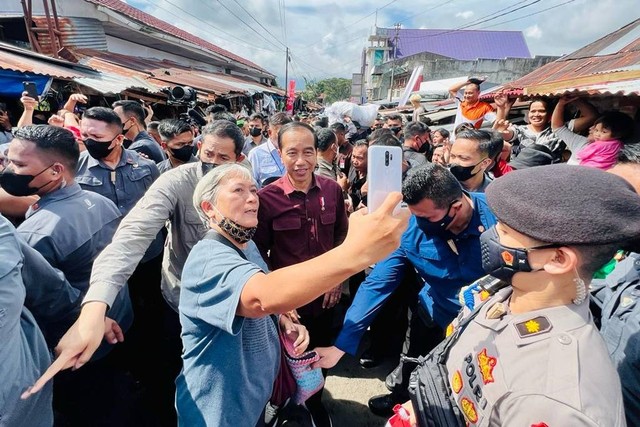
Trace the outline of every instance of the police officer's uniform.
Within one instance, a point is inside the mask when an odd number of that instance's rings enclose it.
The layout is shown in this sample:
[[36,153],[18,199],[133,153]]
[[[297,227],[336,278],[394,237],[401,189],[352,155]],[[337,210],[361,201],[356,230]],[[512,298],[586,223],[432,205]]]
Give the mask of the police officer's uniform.
[[[27,211],[25,220],[18,228],[18,233],[28,244],[39,252],[54,267],[61,271],[72,286],[80,291],[82,296],[87,292],[93,262],[98,255],[110,242],[121,219],[121,214],[111,201],[97,194],[83,190],[76,182],[68,186],[45,195]],[[132,323],[132,314],[127,287],[120,292],[108,313],[125,331]],[[70,323],[66,325],[59,325],[58,338],[72,325]]]
[[[92,157],[86,151],[81,153],[76,174],[76,181],[85,190],[100,194],[115,203],[123,217],[131,210],[146,191],[159,176],[159,172],[156,165],[153,161],[144,158],[134,151],[123,148],[120,162],[112,169],[103,162]],[[158,233],[154,242],[150,245],[141,262],[145,262],[160,255],[163,249],[164,241],[162,233]]]
[[[481,292],[476,294],[476,304],[481,306],[477,315],[466,327],[450,351],[446,365],[452,396],[469,424],[481,426],[569,426],[574,425],[597,426],[624,426],[624,413],[616,371],[608,361],[608,351],[591,319],[588,304],[552,307],[520,314],[511,314],[508,308],[511,288],[504,288],[491,298]],[[455,332],[455,326],[472,312],[466,306],[447,333]]]
[[[573,301],[554,306],[546,292],[541,292],[547,307],[516,314],[510,312],[511,287],[504,287],[494,294],[475,284],[460,293],[463,310],[447,330],[448,338],[431,353],[420,360],[421,365],[412,375],[410,390],[421,427],[426,425],[425,414],[435,414],[453,422],[446,425],[551,427],[556,426],[596,426],[617,427],[626,425],[620,381],[603,340],[593,322],[588,304],[584,299],[586,286],[577,267],[572,278],[558,277],[556,285],[574,287]],[[622,242],[640,237],[640,197],[627,182],[616,176],[593,168],[563,165],[551,165],[519,170],[495,180],[487,189],[486,200],[500,223],[543,244],[529,248],[511,248],[502,244],[499,235],[492,229],[481,236],[483,267],[488,273],[508,282],[517,274],[528,275],[531,283],[534,267],[528,264],[528,250],[562,247],[577,248],[580,267],[580,246],[597,246],[612,250]],[[520,298],[530,302],[534,291],[522,290]],[[423,385],[438,384],[429,389]]]

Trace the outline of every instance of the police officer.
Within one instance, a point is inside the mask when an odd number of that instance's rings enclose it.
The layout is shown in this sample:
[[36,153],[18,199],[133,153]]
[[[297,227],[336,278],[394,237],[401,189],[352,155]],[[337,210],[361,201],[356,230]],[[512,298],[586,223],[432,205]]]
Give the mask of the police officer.
[[121,120],[122,128],[122,133],[125,139],[123,143],[126,148],[143,154],[157,164],[167,159],[160,147],[150,134],[146,132],[145,111],[140,103],[136,101],[126,100],[120,100],[113,103],[113,110]]
[[[461,313],[449,329],[450,336],[437,351],[449,346],[444,368],[448,391],[453,402],[452,412],[460,413],[459,424],[464,426],[462,416],[469,425],[546,426],[562,425],[625,426],[625,421],[619,379],[609,357],[607,349],[592,320],[587,302],[587,287],[594,272],[611,259],[621,243],[640,236],[640,199],[631,186],[620,178],[596,169],[564,165],[551,165],[516,171],[497,180],[487,188],[487,200],[500,222],[482,235],[483,266],[487,273],[502,280],[506,286],[490,297],[482,288],[478,288],[474,299]],[[431,409],[432,398],[413,399],[413,407]],[[417,385],[427,373],[419,367],[412,375],[412,382]],[[420,426],[427,425],[422,409],[415,414]]]
[[157,164],[158,169],[161,174],[167,171],[183,164],[197,162],[198,158],[193,155],[193,146],[194,134],[190,124],[184,120],[180,119],[167,119],[160,122],[157,130],[161,139],[161,144],[167,155],[168,159]]
[[[91,269],[95,259],[111,240],[120,221],[121,214],[112,202],[101,195],[83,190],[74,180],[79,154],[78,145],[72,133],[64,128],[42,125],[31,125],[20,128],[10,146],[8,156],[10,163],[0,177],[0,184],[9,193],[16,196],[39,195],[40,199],[28,209],[25,220],[18,228],[19,235],[54,267],[62,272],[71,285],[84,295],[88,289]],[[80,424],[90,422],[73,409],[73,405],[81,405],[90,413],[106,415],[101,396],[114,392],[101,378],[100,374],[79,376],[69,372],[56,383],[55,392],[61,398],[56,400],[56,408]],[[126,331],[132,322],[132,312],[127,289],[118,295],[108,314]],[[75,319],[69,320],[48,334],[56,334],[48,340],[55,343]],[[95,364],[96,369],[107,369],[107,360]],[[98,354],[102,358],[110,349],[106,344]]]
[[[122,216],[112,202],[100,195],[82,190],[74,179],[79,154],[77,142],[71,132],[63,128],[44,125],[30,125],[17,130],[8,152],[10,164],[0,176],[0,184],[5,191],[15,196],[37,195],[41,198],[28,209],[25,220],[18,228],[18,232],[25,241],[43,255],[52,266],[63,272],[70,284],[84,295],[89,287],[89,280],[93,261],[111,240]],[[127,294],[123,292],[118,295],[119,302],[114,304],[119,311],[109,313],[126,328],[131,319],[130,305]],[[58,340],[65,329],[58,331]]]

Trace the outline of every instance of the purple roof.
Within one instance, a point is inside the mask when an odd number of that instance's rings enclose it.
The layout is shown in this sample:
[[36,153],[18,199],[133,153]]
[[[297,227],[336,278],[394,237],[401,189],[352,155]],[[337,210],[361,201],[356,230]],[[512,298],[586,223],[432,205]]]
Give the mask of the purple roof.
[[[491,59],[502,59],[507,57],[522,58],[532,58],[523,34],[519,31],[448,30],[438,29],[399,29],[396,57],[401,58],[424,52],[428,52],[460,60]],[[378,34],[388,36],[391,40],[390,45],[393,46],[393,39],[395,35],[395,28],[378,28]],[[392,50],[389,55],[394,55]]]

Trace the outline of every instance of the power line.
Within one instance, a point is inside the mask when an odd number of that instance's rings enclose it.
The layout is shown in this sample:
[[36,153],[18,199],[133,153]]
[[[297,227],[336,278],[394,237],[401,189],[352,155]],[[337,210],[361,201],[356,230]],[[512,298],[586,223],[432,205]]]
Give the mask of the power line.
[[[286,44],[281,41],[274,35],[259,21],[245,8],[236,0],[231,0],[235,3],[254,21],[263,29],[270,35],[279,43],[283,45],[286,49]],[[222,4],[220,0],[218,1]]]
[[529,14],[509,20],[500,22],[498,23],[483,27],[479,28],[482,29],[491,28],[500,25],[516,21],[540,14],[549,10],[551,10],[570,3],[574,2],[576,0],[569,0],[564,2],[548,8]]
[[[522,6],[510,11],[506,11],[509,9],[528,0],[522,0],[515,4],[508,7],[492,13],[481,18],[476,19],[472,22],[451,30],[445,30],[441,32],[434,34],[430,34],[418,36],[406,36],[402,38],[407,39],[425,39],[439,36],[455,32],[466,29],[473,26],[488,22],[503,16],[513,13],[540,2],[542,0],[535,0],[531,3]],[[494,16],[492,16],[493,14],[503,11],[504,12]]]
[[410,16],[398,22],[402,23],[408,21],[408,20],[416,17],[425,13],[436,9],[446,5],[453,2],[455,0],[448,0],[433,7],[425,10],[423,11]]
[[[264,35],[259,32],[249,24],[240,17],[234,13],[231,9],[220,0],[218,0],[218,3],[226,10],[244,24],[251,30],[264,40],[271,44],[275,46],[275,44],[271,41],[267,39]],[[206,6],[212,10],[216,12],[219,12],[211,6],[206,2],[202,2],[199,4],[202,4]]]
[[[392,0],[386,4],[381,7],[376,9],[372,12],[365,16],[347,25],[345,25],[345,28],[353,26],[361,22],[367,18],[377,13],[378,11],[383,9],[398,1],[399,0]],[[315,42],[310,44],[302,47],[305,48],[310,47],[316,44],[318,41]],[[321,41],[326,35],[333,34],[331,33],[327,33],[329,34],[325,34],[325,36],[321,37],[319,41]]]
[[[278,53],[278,51],[257,46],[253,43],[244,40],[219,28],[215,28],[216,32],[215,36],[230,43],[239,43],[247,47],[275,53]],[[182,20],[196,27],[200,27],[203,25],[208,26],[212,26],[211,23],[206,22],[179,6],[167,0],[164,1],[170,5],[180,10],[185,14],[195,19],[199,24],[195,24],[182,18]],[[141,0],[174,16],[176,15],[175,11],[170,10],[164,7],[160,4],[149,0]],[[236,40],[230,40],[218,35],[217,32],[225,34]]]

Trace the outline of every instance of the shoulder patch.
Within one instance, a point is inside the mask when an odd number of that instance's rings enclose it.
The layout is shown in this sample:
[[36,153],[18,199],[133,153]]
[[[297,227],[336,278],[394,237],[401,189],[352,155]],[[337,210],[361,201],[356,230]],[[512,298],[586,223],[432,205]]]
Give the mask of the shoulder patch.
[[515,324],[515,326],[520,337],[523,338],[542,334],[547,333],[552,329],[552,326],[548,319],[544,316],[539,316],[534,318]]

